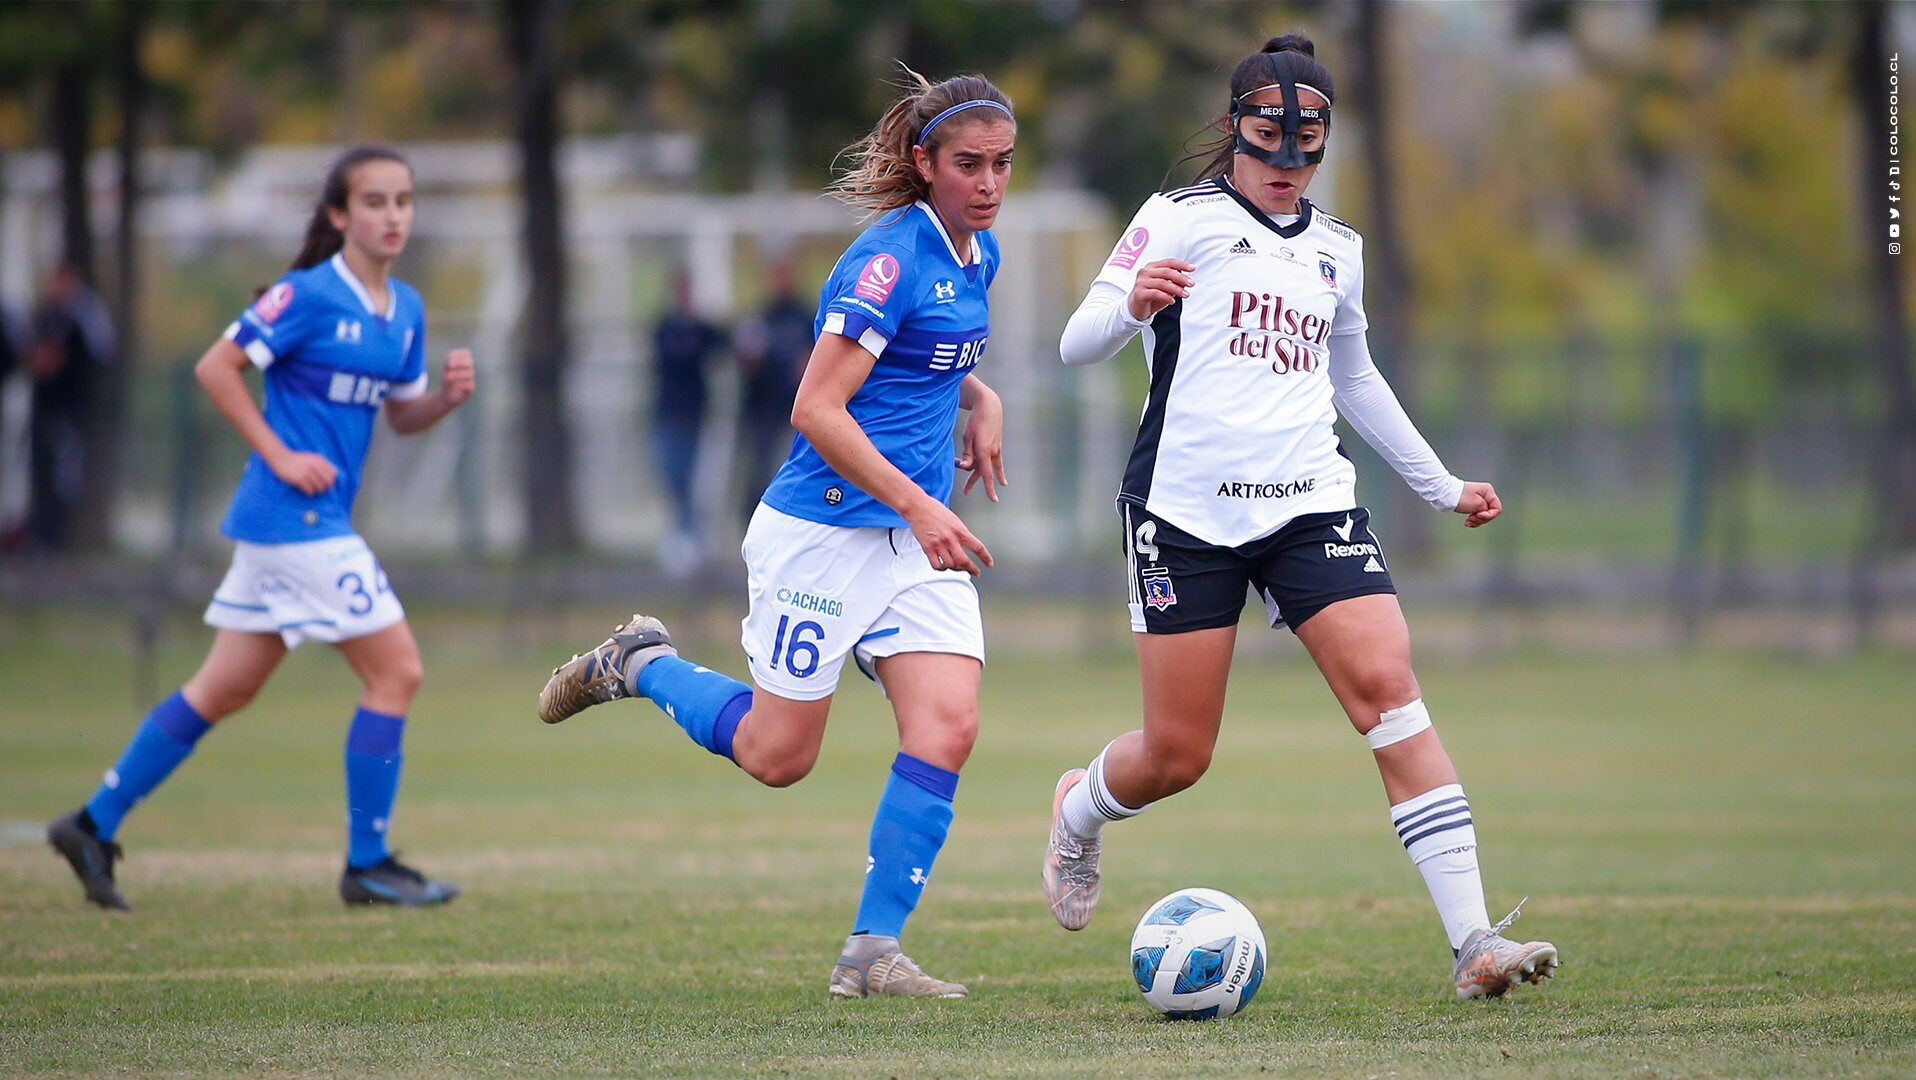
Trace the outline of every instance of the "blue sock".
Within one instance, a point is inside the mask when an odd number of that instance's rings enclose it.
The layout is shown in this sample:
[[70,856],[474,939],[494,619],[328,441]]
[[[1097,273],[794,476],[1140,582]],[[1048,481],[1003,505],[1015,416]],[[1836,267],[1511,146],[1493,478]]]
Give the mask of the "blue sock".
[[152,709],[85,808],[96,828],[99,839],[112,840],[124,816],[191,754],[198,740],[210,729],[210,724],[200,716],[178,691]]
[[405,717],[374,712],[362,706],[355,712],[347,738],[344,755],[349,827],[348,864],[355,868],[368,868],[388,857],[387,835],[403,762],[401,750]]
[[950,827],[958,775],[901,752],[897,757],[874,818],[865,883],[853,933],[898,938],[910,913],[915,909]]
[[645,665],[631,689],[637,694],[652,700],[683,728],[689,737],[710,752],[733,760],[732,745],[738,724],[751,709],[752,691],[749,686],[721,673],[707,669],[675,656],[655,658]]

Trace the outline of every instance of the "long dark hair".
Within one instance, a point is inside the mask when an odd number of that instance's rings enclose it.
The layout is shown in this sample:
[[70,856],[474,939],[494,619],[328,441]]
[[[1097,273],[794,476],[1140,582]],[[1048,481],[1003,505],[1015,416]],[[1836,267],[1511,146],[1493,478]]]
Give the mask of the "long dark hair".
[[[833,197],[874,214],[906,205],[928,196],[929,186],[915,167],[912,149],[927,123],[952,106],[975,100],[988,100],[1010,111],[1012,102],[987,79],[979,75],[959,75],[934,84],[907,67],[905,93],[890,106],[870,132],[840,152],[850,159],[850,168],[827,189]],[[949,125],[956,130],[956,119],[938,125],[924,147],[933,156]],[[1004,114],[993,109],[971,110],[975,115],[1007,120]]]
[[374,161],[393,161],[411,170],[410,162],[395,148],[384,144],[367,143],[352,146],[333,161],[327,172],[321,196],[310,218],[301,250],[289,268],[297,271],[312,267],[330,258],[343,248],[344,235],[332,225],[328,209],[344,211],[349,200],[351,173],[359,165]]
[[[1240,97],[1268,82],[1271,61],[1262,59],[1267,54],[1294,52],[1303,55],[1300,80],[1322,91],[1330,103],[1335,103],[1336,91],[1333,76],[1315,57],[1315,44],[1306,34],[1293,31],[1269,39],[1258,52],[1245,57],[1235,68],[1230,81],[1231,97]],[[1168,187],[1172,173],[1193,160],[1208,159],[1193,182],[1203,182],[1229,173],[1234,152],[1234,137],[1228,115],[1221,115],[1192,135],[1187,145],[1209,132],[1214,136],[1174,163],[1166,173],[1164,186]]]

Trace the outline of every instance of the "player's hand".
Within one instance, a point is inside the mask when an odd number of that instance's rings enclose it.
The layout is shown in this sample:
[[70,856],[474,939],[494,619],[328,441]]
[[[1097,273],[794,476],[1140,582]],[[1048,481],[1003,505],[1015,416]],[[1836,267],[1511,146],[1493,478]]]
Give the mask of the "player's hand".
[[267,463],[277,478],[308,496],[317,495],[330,489],[338,476],[335,466],[323,455],[289,450]]
[[453,406],[461,405],[472,396],[475,388],[475,373],[472,352],[462,348],[449,351],[442,370],[441,392],[447,404]]
[[1140,269],[1128,300],[1128,308],[1133,320],[1145,321],[1154,317],[1157,313],[1188,294],[1195,281],[1191,275],[1196,268],[1193,264],[1175,259],[1166,259],[1153,262]]
[[1492,485],[1486,482],[1466,482],[1463,493],[1455,510],[1456,513],[1467,515],[1465,523],[1466,527],[1475,528],[1492,521],[1501,514],[1503,508],[1500,500]]
[[1002,456],[1003,412],[1001,399],[994,393],[984,389],[970,410],[964,436],[964,449],[956,462],[956,467],[971,473],[962,490],[968,495],[981,479],[988,499],[996,503],[999,499],[997,488],[1007,485]]
[[[981,573],[979,563],[984,567],[992,567],[993,559],[984,545],[947,506],[927,496],[906,515],[907,521],[933,567],[940,570],[963,570],[975,576]],[[974,562],[972,552],[978,557]]]

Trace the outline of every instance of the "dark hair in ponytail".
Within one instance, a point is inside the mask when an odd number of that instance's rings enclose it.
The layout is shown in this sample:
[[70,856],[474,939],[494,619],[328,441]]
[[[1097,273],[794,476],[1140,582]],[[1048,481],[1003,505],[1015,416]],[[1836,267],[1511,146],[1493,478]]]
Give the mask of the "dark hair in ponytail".
[[333,161],[327,172],[321,196],[310,218],[302,247],[289,269],[296,270],[307,269],[328,259],[341,250],[344,240],[343,234],[332,225],[327,209],[345,211],[350,193],[351,174],[359,165],[374,161],[393,161],[411,169],[410,163],[396,148],[383,144],[366,143],[352,146]]
[[[1230,82],[1231,97],[1239,97],[1269,82],[1270,62],[1264,58],[1266,54],[1293,52],[1302,55],[1299,80],[1323,92],[1329,103],[1335,103],[1336,93],[1334,79],[1329,70],[1315,59],[1315,43],[1302,32],[1292,31],[1269,39],[1259,51],[1244,58],[1235,67]],[[1209,131],[1215,135],[1174,163],[1165,178],[1167,187],[1172,173],[1187,162],[1204,159],[1205,164],[1193,181],[1200,182],[1229,174],[1233,154],[1234,139],[1228,115],[1221,116],[1192,135],[1186,146]]]

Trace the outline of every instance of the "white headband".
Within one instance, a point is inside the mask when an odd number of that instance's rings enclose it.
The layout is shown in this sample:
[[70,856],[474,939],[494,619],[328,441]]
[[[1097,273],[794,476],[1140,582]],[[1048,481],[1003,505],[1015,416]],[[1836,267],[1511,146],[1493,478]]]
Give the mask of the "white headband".
[[[1319,95],[1328,103],[1331,99],[1329,95],[1311,85],[1302,83],[1294,83],[1297,90],[1308,90]],[[1265,90],[1274,89],[1281,89],[1281,84],[1273,83],[1248,91],[1238,96],[1240,100]]]

